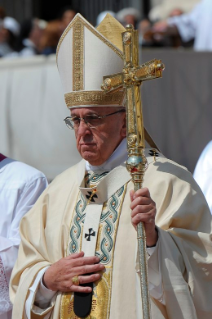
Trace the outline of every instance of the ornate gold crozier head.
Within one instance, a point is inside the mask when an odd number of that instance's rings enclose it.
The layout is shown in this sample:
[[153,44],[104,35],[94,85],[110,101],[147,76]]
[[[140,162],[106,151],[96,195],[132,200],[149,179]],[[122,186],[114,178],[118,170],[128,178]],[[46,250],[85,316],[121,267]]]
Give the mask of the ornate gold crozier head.
[[124,67],[122,47],[122,33],[126,29],[114,18],[109,13],[96,29],[78,13],[62,34],[57,49],[57,63],[64,91],[65,101],[68,108],[89,107],[111,107],[124,106],[125,95],[124,88],[108,93],[101,90],[102,78],[107,74],[120,73]]

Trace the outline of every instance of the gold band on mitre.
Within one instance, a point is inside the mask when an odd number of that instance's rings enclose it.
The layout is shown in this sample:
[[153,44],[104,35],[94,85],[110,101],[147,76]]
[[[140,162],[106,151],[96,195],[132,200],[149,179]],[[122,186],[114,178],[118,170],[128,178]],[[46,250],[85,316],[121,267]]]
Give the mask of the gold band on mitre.
[[65,94],[65,101],[68,108],[81,107],[83,107],[89,105],[90,107],[95,106],[123,106],[124,104],[125,94],[123,90],[111,93],[106,93],[102,91],[79,91],[68,93]]

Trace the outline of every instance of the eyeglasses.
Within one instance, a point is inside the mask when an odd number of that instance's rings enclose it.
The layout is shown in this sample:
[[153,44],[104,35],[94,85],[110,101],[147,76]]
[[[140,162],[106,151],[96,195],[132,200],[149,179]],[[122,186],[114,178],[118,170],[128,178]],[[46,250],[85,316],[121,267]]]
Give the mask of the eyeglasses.
[[121,109],[121,110],[102,116],[95,115],[88,115],[84,117],[79,117],[75,116],[71,117],[66,117],[64,120],[64,121],[66,125],[69,129],[78,129],[80,124],[80,121],[83,120],[86,125],[90,128],[94,128],[102,124],[102,119],[103,119],[114,114],[120,113],[121,112],[125,112],[125,109]]

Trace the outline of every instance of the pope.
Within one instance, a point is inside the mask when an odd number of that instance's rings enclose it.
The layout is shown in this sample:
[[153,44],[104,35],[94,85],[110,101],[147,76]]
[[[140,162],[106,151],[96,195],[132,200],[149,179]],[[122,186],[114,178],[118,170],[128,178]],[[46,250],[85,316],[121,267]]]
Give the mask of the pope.
[[100,89],[103,76],[121,72],[123,68],[122,33],[126,30],[114,18],[108,15],[95,30],[79,13],[64,31],[57,48],[57,63],[64,90],[66,104],[70,111],[64,122],[75,134],[77,149],[82,158],[80,162],[56,177],[22,221],[20,228],[22,240],[17,261],[13,271],[10,290],[11,299],[14,304],[13,319],[32,318],[70,319],[79,318],[117,319],[142,318],[142,307],[140,287],[136,228],[139,222],[143,221],[146,233],[147,254],[152,318],[210,319],[212,314],[212,306],[210,298],[212,292],[211,277],[212,269],[211,216],[204,197],[191,175],[185,168],[164,157],[160,152],[156,153],[151,147],[144,150],[147,162],[143,188],[134,192],[131,177],[125,165],[127,159],[126,136],[125,92],[122,88],[106,93]]

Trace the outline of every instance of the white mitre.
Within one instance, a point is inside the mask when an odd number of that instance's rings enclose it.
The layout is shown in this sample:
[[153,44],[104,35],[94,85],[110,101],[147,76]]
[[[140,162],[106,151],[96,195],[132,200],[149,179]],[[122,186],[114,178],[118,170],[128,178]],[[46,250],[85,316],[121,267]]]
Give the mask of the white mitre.
[[68,108],[79,107],[85,107],[106,106],[111,107],[124,106],[124,99],[125,97],[124,90],[120,90],[110,93],[106,93],[100,88],[103,81],[103,76],[109,75],[121,72],[124,66],[122,48],[122,32],[127,31],[115,18],[108,14],[96,29],[78,13],[65,30],[60,39],[57,49],[57,63],[64,90],[65,101]]

